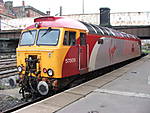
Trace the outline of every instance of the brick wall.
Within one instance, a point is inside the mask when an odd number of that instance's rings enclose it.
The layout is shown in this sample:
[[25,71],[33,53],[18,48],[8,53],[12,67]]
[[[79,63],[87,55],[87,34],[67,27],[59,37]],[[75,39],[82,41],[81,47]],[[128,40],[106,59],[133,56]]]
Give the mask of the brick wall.
[[5,11],[4,4],[0,2],[0,13],[4,13]]
[[42,16],[40,14],[30,9],[27,9],[26,12],[27,15],[25,16],[30,17],[37,17]]

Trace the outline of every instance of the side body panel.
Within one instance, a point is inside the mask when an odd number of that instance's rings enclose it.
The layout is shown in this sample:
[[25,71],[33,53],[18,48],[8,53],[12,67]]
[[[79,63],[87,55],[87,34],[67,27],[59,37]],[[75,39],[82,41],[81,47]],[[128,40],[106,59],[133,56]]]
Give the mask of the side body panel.
[[73,75],[77,75],[79,74],[86,73],[88,72],[87,67],[87,47],[85,44],[84,46],[80,45],[80,33],[85,33],[86,35],[86,32],[82,30],[72,29],[63,29],[66,31],[76,32],[76,44],[73,46],[67,46],[63,45],[62,48],[66,49],[67,52],[63,55],[65,55],[62,66],[62,78],[67,77],[69,77]]
[[71,46],[65,56],[63,63],[62,70],[62,78],[65,77],[69,77],[70,76],[79,74],[79,53],[78,55],[79,51],[78,46],[72,46],[72,48]]
[[[89,35],[88,38],[88,43],[90,46],[90,54],[89,67],[89,71],[93,71],[104,67],[109,66],[113,64],[128,60],[129,59],[137,57],[141,55],[140,50],[140,46],[139,41],[130,39],[131,40],[124,38],[119,38],[108,36],[103,36],[99,37],[95,36],[93,37]],[[98,38],[104,39],[103,40],[103,44],[98,44]]]

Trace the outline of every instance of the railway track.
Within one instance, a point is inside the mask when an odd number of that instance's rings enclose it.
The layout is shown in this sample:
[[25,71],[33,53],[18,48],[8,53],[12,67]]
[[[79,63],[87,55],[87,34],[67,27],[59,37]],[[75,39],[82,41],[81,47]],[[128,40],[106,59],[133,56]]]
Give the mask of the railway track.
[[[103,75],[114,70],[122,67],[138,59],[133,59],[135,60],[130,60],[122,63],[120,64],[114,65],[110,67],[105,68],[95,72],[94,73],[89,73],[84,76],[85,78],[82,80],[80,80],[81,78],[80,79],[76,81],[71,83],[73,87],[88,81],[92,79],[96,79],[95,78]],[[60,93],[65,90],[70,88],[72,87],[65,87],[65,88],[58,92],[56,92],[48,96],[42,97],[40,97],[36,96],[38,97],[34,99],[29,101],[22,101],[24,102],[14,107],[8,109],[2,112],[5,112],[3,113],[11,112],[15,111],[27,106],[39,101],[49,97],[58,93]],[[92,76],[90,75],[92,74]]]
[[[16,60],[16,56],[14,55],[8,54],[10,55],[0,55],[0,92],[1,92],[0,94],[0,113],[2,112],[1,109],[4,109],[2,108],[1,107],[7,108],[5,107],[10,106],[21,101],[16,100],[18,99],[16,98],[10,95],[12,94],[19,95],[18,91],[12,91],[14,90],[18,87],[15,86],[17,86],[16,84],[16,80],[18,76],[17,75]],[[4,103],[7,102],[7,104]],[[12,99],[14,98],[14,100]],[[4,98],[4,102],[3,100]],[[10,100],[11,98],[11,102]],[[13,80],[15,81],[12,81]]]
[[7,59],[12,58],[16,58],[16,54],[14,53],[0,53],[0,59]]
[[0,73],[0,79],[5,78],[12,76],[17,75],[17,69],[10,69],[12,70],[8,70],[2,71]]
[[7,57],[9,58],[1,58],[0,56],[0,79],[12,76],[17,74],[16,63],[16,58],[15,57],[13,58]]
[[2,112],[5,113],[10,113],[20,109],[29,105],[33,104],[46,98],[47,97],[39,97],[31,101],[26,102],[28,101],[22,101],[22,103],[17,106],[14,107],[6,110]]

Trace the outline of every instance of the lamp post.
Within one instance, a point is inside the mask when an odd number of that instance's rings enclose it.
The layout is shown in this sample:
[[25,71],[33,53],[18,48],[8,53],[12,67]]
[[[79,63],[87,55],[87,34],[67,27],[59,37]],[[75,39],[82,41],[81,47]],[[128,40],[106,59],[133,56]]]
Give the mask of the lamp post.
[[0,32],[1,30],[1,15],[0,17]]
[[84,0],[82,0],[82,12],[84,15]]
[[62,16],[62,6],[60,6],[60,16]]

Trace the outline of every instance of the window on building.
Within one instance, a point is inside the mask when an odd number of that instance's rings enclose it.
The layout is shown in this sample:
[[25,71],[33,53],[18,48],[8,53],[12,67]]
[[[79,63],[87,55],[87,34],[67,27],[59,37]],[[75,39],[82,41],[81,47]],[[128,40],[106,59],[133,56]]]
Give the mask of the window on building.
[[66,45],[70,46],[74,46],[76,43],[76,32],[65,31],[64,40],[63,44]]

